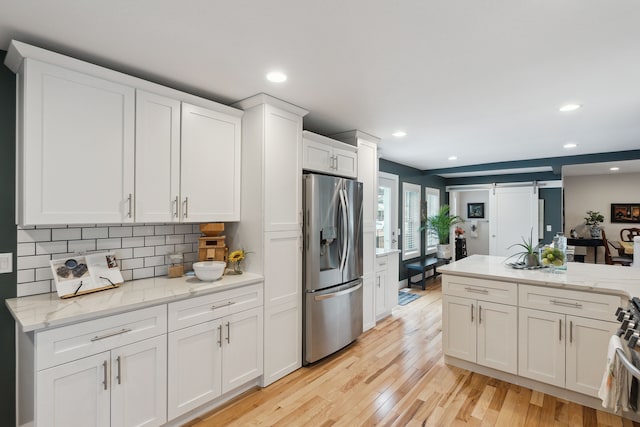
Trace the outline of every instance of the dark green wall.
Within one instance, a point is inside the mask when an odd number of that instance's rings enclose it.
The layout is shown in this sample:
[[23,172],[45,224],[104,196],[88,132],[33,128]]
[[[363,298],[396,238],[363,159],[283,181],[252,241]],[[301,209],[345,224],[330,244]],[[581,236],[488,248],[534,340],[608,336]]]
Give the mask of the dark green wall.
[[[546,243],[551,243],[554,235],[559,231],[563,231],[562,216],[562,188],[539,188],[539,199],[544,199],[544,224],[545,228],[543,242]],[[546,225],[552,225],[552,232],[546,231]],[[568,236],[568,230],[564,233]]]
[[[0,64],[0,253],[13,252],[13,273],[0,274],[0,296],[2,301],[8,298],[16,297],[17,282],[16,267],[16,251],[15,198],[15,90],[15,75],[6,67]],[[5,426],[15,425],[15,335],[14,322],[4,302],[0,308],[0,376],[0,425]],[[6,52],[0,50],[0,57],[3,63]]]

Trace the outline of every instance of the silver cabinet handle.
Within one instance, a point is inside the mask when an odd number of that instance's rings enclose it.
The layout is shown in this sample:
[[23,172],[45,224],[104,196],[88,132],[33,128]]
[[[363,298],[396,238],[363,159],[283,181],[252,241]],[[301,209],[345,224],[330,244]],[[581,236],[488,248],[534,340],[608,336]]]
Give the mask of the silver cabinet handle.
[[175,205],[175,209],[173,213],[173,216],[177,218],[178,216],[179,197],[180,196],[176,196],[174,200],[172,202],[173,205]]
[[221,308],[230,306],[235,304],[237,302],[231,301],[230,301],[225,304],[217,306],[215,306],[215,305],[211,307],[211,310],[213,310]]
[[478,293],[486,295],[490,292],[486,289],[473,288],[469,287],[465,287],[465,290],[468,292]]
[[218,338],[217,342],[220,348],[221,346],[222,348],[222,324],[220,324],[217,329],[218,329]]
[[561,342],[562,338],[562,319],[559,319],[559,339]]
[[119,331],[115,331],[101,336],[96,336],[89,341],[93,341],[92,342],[101,340],[110,337],[118,335],[129,332],[132,330],[129,328],[124,328]]
[[230,343],[230,322],[228,322],[226,323],[227,331],[227,335],[226,339],[227,343]]
[[128,198],[128,210],[127,217],[130,218],[132,217],[132,193],[129,193]]
[[116,377],[118,385],[119,384],[121,384],[121,358],[119,355],[116,359],[117,365],[117,373]]
[[103,382],[104,390],[107,390],[108,384],[107,366],[107,362],[106,359],[103,363]]
[[185,197],[184,203],[184,213],[183,217],[186,218],[188,217],[188,197]]
[[573,323],[574,322],[570,321],[570,343],[572,343],[573,335]]
[[582,304],[578,303],[572,303],[563,301],[555,300],[550,300],[550,302],[551,304],[563,306],[577,308],[582,308]]
[[479,305],[479,309],[478,322],[480,325],[482,322],[482,309],[481,305]]
[[475,322],[474,321],[474,304],[471,304],[471,323]]

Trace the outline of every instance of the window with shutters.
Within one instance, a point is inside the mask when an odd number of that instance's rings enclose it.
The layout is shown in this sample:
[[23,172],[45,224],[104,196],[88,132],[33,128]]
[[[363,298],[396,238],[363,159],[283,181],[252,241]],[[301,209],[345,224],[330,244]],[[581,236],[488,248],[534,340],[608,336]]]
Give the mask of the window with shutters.
[[420,185],[413,184],[404,182],[403,185],[403,224],[402,259],[405,260],[420,256],[420,229],[421,207],[421,189]]
[[[425,214],[427,218],[438,214],[440,207],[440,189],[425,187],[425,206],[422,208],[425,210]],[[425,229],[425,255],[436,253],[439,242],[437,234],[433,230]]]

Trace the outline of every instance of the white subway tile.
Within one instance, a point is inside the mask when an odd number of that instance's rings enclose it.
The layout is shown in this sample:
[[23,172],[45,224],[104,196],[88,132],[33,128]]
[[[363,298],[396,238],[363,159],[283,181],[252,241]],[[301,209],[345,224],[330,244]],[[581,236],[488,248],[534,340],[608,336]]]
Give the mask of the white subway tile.
[[56,241],[59,240],[78,240],[82,238],[82,229],[78,228],[73,228],[69,229],[66,228],[62,229],[51,229],[52,235],[52,240]]
[[113,250],[114,254],[116,257],[116,259],[128,259],[133,258],[133,248],[127,248],[125,249],[119,249]]
[[179,253],[192,252],[192,244],[183,244],[179,245],[175,245],[175,252]]
[[47,293],[51,292],[51,281],[40,281],[38,282],[22,283],[17,286],[17,296],[20,297],[39,294]]
[[121,239],[119,238],[111,238],[109,239],[98,239],[96,240],[97,246],[96,244],[97,250],[99,250],[116,249],[121,248]]
[[154,226],[148,226],[144,225],[146,226],[137,226],[133,227],[133,236],[150,236],[154,235]]
[[194,262],[198,261],[198,257],[196,253],[188,253],[184,254],[184,261],[187,262]]
[[165,243],[165,236],[148,236],[146,237],[145,238],[145,246],[157,246],[164,245]]
[[196,233],[200,235],[202,235],[201,231],[200,230],[200,224],[196,224],[198,223],[190,225],[192,226],[192,233]]
[[175,234],[188,234],[192,233],[192,226],[189,224],[177,224],[179,225],[175,225]]
[[21,229],[17,229],[17,242],[20,243],[34,242],[49,241],[51,240],[51,229],[29,229],[25,230]]
[[109,227],[109,237],[131,237],[133,228],[131,227]]
[[96,251],[96,240],[94,239],[87,240],[72,240],[68,242],[68,249],[70,253],[81,253],[91,251]]
[[36,273],[35,276],[36,281],[50,280],[53,279],[53,273],[50,267],[48,268],[40,268],[35,270]]
[[99,227],[95,228],[83,228],[82,231],[82,238],[85,239],[89,239],[108,238],[108,230],[110,230],[106,227]]
[[33,226],[19,226],[16,228],[24,230],[34,229],[37,227]]
[[42,242],[36,243],[36,254],[38,255],[60,253],[64,253],[68,252],[67,245],[67,241],[66,240],[62,241]]
[[164,245],[162,246],[155,246],[155,255],[166,255],[170,253],[174,253],[175,251],[175,246],[173,245]]
[[185,238],[184,242],[187,243],[195,243],[199,242],[199,238],[202,236],[199,234],[189,234],[184,236]]
[[161,265],[165,264],[164,263],[164,256],[155,256],[151,257],[148,257],[144,258],[144,266],[147,267],[151,267]]
[[33,269],[29,269],[25,270],[18,270],[17,273],[17,283],[33,282],[35,279],[35,270]]
[[53,224],[49,225],[39,225],[35,227],[38,229],[45,229],[43,228],[55,229],[68,228],[69,226],[65,224]]
[[141,258],[147,256],[154,256],[155,252],[154,247],[145,247],[141,248],[134,248],[134,252],[133,257],[136,258]]
[[35,243],[18,243],[17,246],[17,256],[22,256],[35,255]]
[[130,237],[128,238],[123,238],[122,241],[122,246],[123,248],[136,247],[140,247],[144,246],[144,237]]
[[137,269],[133,270],[133,279],[135,280],[145,278],[153,277],[154,275],[154,269],[153,267],[149,267],[147,268]]
[[174,234],[174,226],[172,225],[162,225],[160,226],[155,226],[155,235],[167,235]]
[[128,270],[132,269],[143,268],[144,266],[144,258],[135,258],[133,259],[129,259],[121,260],[120,264],[120,268],[123,270]]
[[166,237],[166,243],[169,244],[183,244],[184,242],[184,235],[169,235],[167,236]]
[[184,265],[184,270],[187,271],[193,271],[192,264],[191,262],[185,262]]
[[17,257],[17,270],[45,267],[49,266],[50,256],[48,255],[38,255],[34,256]]
[[132,270],[124,270],[122,271],[121,272],[122,276],[125,281],[129,281],[132,280]]
[[154,269],[154,273],[155,277],[162,276],[164,276],[168,274],[168,266],[164,265],[160,266],[156,266]]

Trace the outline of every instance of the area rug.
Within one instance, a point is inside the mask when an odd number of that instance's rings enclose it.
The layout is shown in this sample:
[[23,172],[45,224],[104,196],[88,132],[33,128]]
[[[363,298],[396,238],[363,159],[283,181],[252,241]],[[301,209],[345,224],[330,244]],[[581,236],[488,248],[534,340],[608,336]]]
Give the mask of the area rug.
[[401,305],[406,305],[422,296],[420,295],[407,292],[400,292],[399,290],[398,295],[398,304]]

